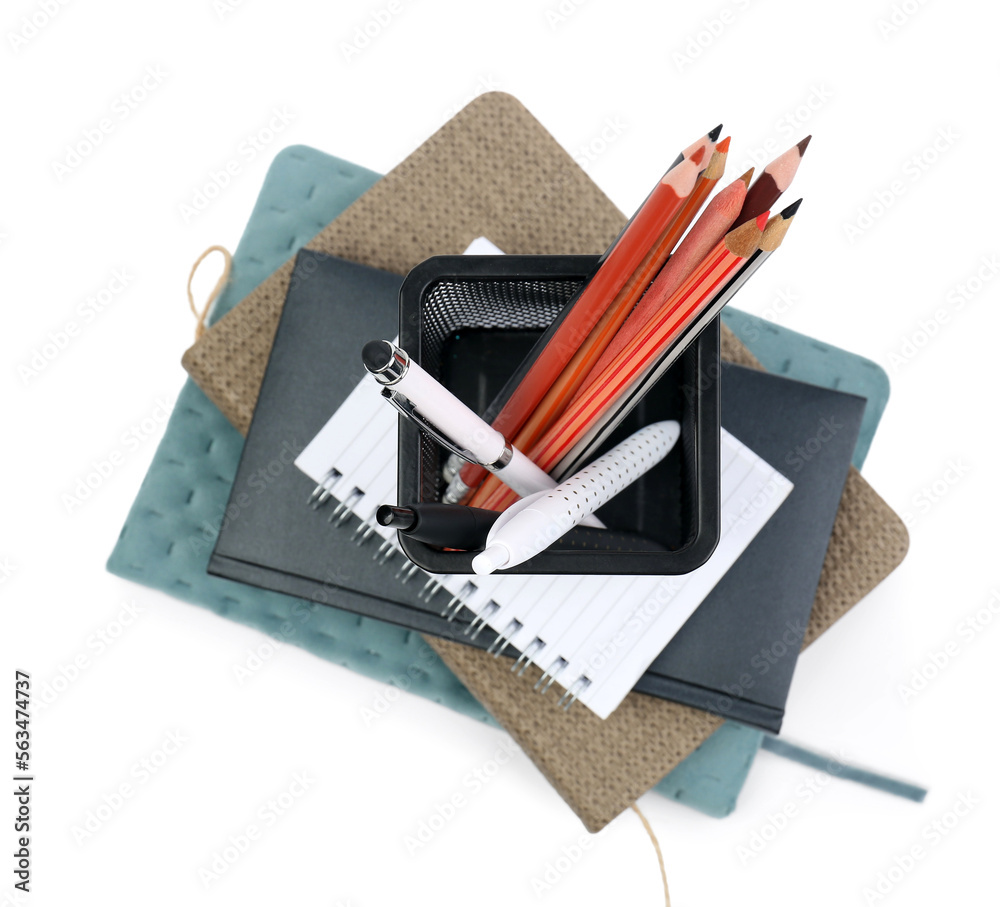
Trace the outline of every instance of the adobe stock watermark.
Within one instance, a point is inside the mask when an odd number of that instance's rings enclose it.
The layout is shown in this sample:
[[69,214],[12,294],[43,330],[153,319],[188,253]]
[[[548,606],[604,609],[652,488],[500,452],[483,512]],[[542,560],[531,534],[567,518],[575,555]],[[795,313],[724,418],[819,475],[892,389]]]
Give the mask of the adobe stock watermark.
[[723,716],[729,715],[733,710],[737,702],[745,698],[749,692],[755,688],[758,681],[783,662],[785,658],[796,657],[801,648],[808,629],[806,624],[797,619],[793,621],[787,621],[780,634],[758,650],[749,660],[748,667],[752,670],[743,670],[736,676],[735,671],[740,669],[734,666],[733,681],[722,685],[721,692],[709,710]]
[[917,525],[921,518],[931,512],[971,471],[971,467],[963,457],[954,457],[949,460],[940,474],[925,484],[912,496],[907,509],[901,512],[900,516],[909,531]]
[[0,557],[0,586],[6,584],[14,575],[17,572],[18,566],[12,563],[9,557]]
[[219,20],[222,21],[236,12],[243,7],[245,0],[213,0],[212,6]]
[[392,674],[375,696],[370,706],[363,706],[360,711],[364,726],[369,727],[376,721],[387,714],[403,693],[407,692],[417,683],[427,677],[427,669],[437,661],[438,657],[431,647],[422,641],[417,649],[417,660],[410,663],[404,672]]
[[118,94],[107,112],[84,128],[76,138],[67,143],[63,155],[50,163],[57,182],[62,182],[65,178],[79,169],[112,134],[140,108],[148,98],[154,94],[166,80],[169,75],[160,64],[151,64],[146,67],[142,76],[133,84]]
[[8,42],[14,53],[18,54],[45,30],[70,2],[70,0],[39,0],[29,14],[22,15],[16,27],[8,32]]
[[779,495],[783,498],[789,493],[792,486],[788,479],[775,471],[767,480],[765,484],[759,488],[751,495],[744,495],[740,500],[732,502],[734,506],[738,504],[738,510],[729,514],[726,520],[726,528],[731,530],[734,526],[743,525],[752,522],[757,514]]
[[664,610],[683,588],[675,577],[665,577],[656,587],[630,615],[624,629],[620,630],[610,639],[590,654],[579,669],[573,671],[577,677],[586,678],[589,684],[589,675],[600,671],[663,613]]
[[247,856],[248,852],[261,840],[265,832],[274,827],[281,818],[285,817],[318,782],[304,771],[297,771],[292,774],[291,782],[277,795],[266,800],[254,813],[254,819],[234,834],[229,835],[224,843],[210,855],[208,864],[198,868],[197,875],[206,891],[224,878],[229,871]]
[[876,20],[876,26],[881,37],[887,41],[896,36],[923,8],[929,0],[900,0],[902,1],[893,3],[888,13]]
[[52,676],[38,684],[33,701],[34,708],[41,713],[49,708],[64,694],[74,686],[93,665],[118,643],[125,633],[135,625],[144,611],[135,600],[130,600],[121,603],[113,616],[86,637],[82,649],[65,663],[60,662]]
[[[786,287],[777,289],[766,307],[760,313],[755,313],[758,318],[768,322],[780,323],[784,318],[801,300],[798,291],[792,288]],[[752,321],[745,321],[740,323],[737,330],[735,324],[728,324],[742,341],[753,343],[761,337],[761,328]],[[766,325],[763,330],[768,330]]]
[[462,99],[445,109],[441,118],[442,123],[449,120],[475,99],[486,93],[502,90],[501,82],[491,74],[479,76],[472,91],[463,95]]
[[627,130],[628,126],[619,116],[608,116],[604,121],[599,129],[590,139],[579,145],[573,153],[574,160],[584,169],[588,168],[609,150]]
[[44,340],[31,349],[25,360],[18,365],[17,372],[23,386],[27,386],[38,377],[67,349],[73,345],[86,329],[91,324],[113,304],[135,280],[135,276],[125,266],[112,270],[110,277],[101,287],[76,305],[73,318],[67,319],[63,324],[47,333]]
[[178,210],[184,223],[189,223],[210,207],[243,171],[244,167],[257,159],[288,127],[296,119],[296,114],[283,105],[272,108],[269,118],[264,125],[244,136],[237,144],[233,154],[217,168],[210,170],[206,178],[193,192],[188,200],[179,204]]
[[939,128],[934,139],[910,156],[903,164],[899,175],[883,186],[875,190],[871,199],[857,208],[856,215],[842,225],[846,239],[852,245],[875,225],[912,186],[920,182],[941,160],[962,137],[953,126]]
[[960,793],[946,811],[923,826],[916,841],[892,856],[889,865],[878,872],[860,891],[868,907],[881,903],[893,893],[933,852],[942,843],[949,838],[964,820],[975,811],[983,800],[978,794],[969,791]]
[[737,844],[736,853],[744,866],[755,860],[803,814],[805,808],[816,800],[829,786],[832,781],[843,772],[845,763],[843,750],[827,761],[825,768],[811,773],[796,787],[792,798],[786,801],[780,809],[767,813],[763,822],[752,830],[745,842]]
[[119,436],[117,445],[104,455],[91,461],[85,472],[78,475],[71,489],[63,492],[60,497],[63,507],[67,514],[74,514],[97,493],[146,441],[159,436],[169,418],[174,402],[158,398],[152,410],[145,416],[135,422]]
[[460,812],[467,807],[475,796],[485,789],[499,773],[502,767],[510,762],[520,751],[512,739],[506,738],[500,744],[490,758],[463,776],[460,790],[456,791],[442,801],[436,802],[430,814],[420,821],[413,832],[404,836],[403,843],[409,855],[414,856],[422,850],[457,817]]
[[897,684],[897,691],[903,704],[907,705],[911,703],[953,664],[982,633],[1000,618],[1000,589],[994,588],[988,601],[974,612],[967,615],[956,625],[954,635],[934,650],[927,652],[925,660],[912,670],[907,682]]
[[295,459],[304,447],[296,438],[284,440],[272,458],[267,463],[245,477],[245,483],[234,489],[224,509],[213,519],[203,519],[197,529],[186,541],[191,553],[198,556],[213,548],[219,533],[239,519],[251,508],[261,495],[265,494],[286,471],[293,468]]
[[14,891],[6,890],[8,891],[0,891],[0,907],[28,907],[30,895],[22,893],[20,890]]
[[309,622],[317,608],[316,604],[296,600],[291,608],[289,618],[283,620],[277,629],[267,634],[268,639],[252,648],[247,648],[245,658],[232,666],[233,675],[241,686],[267,664],[299,633],[304,625]]
[[967,277],[952,286],[940,304],[931,312],[917,321],[916,325],[900,337],[899,341],[887,355],[888,364],[893,372],[897,373],[914,359],[953,323],[954,316],[963,311],[966,305],[990,285],[1000,269],[1000,256],[996,253],[981,256],[977,266]]
[[404,5],[403,0],[389,0],[385,5],[376,9],[370,13],[364,22],[355,27],[349,39],[342,40],[339,45],[340,51],[346,62],[351,63],[366,50],[381,36],[404,11]]
[[835,95],[825,82],[811,84],[806,94],[783,114],[776,119],[772,127],[773,134],[762,142],[751,147],[734,171],[741,173],[752,167],[759,169],[804,137],[815,116],[828,105]]
[[784,462],[793,472],[797,473],[822,450],[825,445],[835,438],[844,427],[834,416],[821,418],[814,435],[795,447],[787,453]]
[[116,817],[129,801],[148,785],[191,739],[178,731],[172,731],[167,733],[159,745],[149,753],[134,762],[130,767],[125,780],[101,798],[101,802],[90,809],[81,821],[71,827],[70,831],[78,847],[88,843]]
[[734,0],[718,9],[714,14],[702,19],[698,28],[688,36],[681,49],[671,52],[671,59],[678,72],[682,72],[700,58],[751,6],[751,0]]
[[550,30],[554,30],[566,22],[576,14],[576,12],[586,4],[587,0],[559,0],[561,1],[548,7],[545,12],[545,18]]
[[583,861],[585,854],[591,851],[600,838],[596,834],[583,833],[573,842],[560,848],[559,853],[548,861],[540,874],[531,878],[531,888],[537,899],[541,898],[547,894],[573,870],[578,865]]

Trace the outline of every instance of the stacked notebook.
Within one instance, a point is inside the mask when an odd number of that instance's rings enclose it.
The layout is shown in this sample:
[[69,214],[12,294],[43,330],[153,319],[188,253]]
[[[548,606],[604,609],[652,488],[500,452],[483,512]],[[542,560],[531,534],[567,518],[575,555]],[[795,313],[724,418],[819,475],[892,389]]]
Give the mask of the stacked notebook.
[[[452,596],[460,596],[468,577],[454,577],[433,596],[423,595],[427,577],[404,584],[395,567],[380,567],[375,534],[359,547],[377,504],[395,500],[396,415],[361,378],[358,351],[368,337],[394,334],[399,280],[393,274],[318,253],[302,252],[298,257],[228,508],[240,515],[222,528],[209,566],[212,573],[315,600],[335,589],[338,606],[443,638],[488,648],[496,633],[466,634],[476,603],[452,622],[441,615]],[[615,695],[601,697],[601,672],[594,672],[596,699],[581,701],[606,718],[631,687],[777,732],[865,404],[858,398],[733,366],[722,380],[723,427],[763,461],[757,484],[739,494],[726,486],[726,472],[745,477],[755,465],[732,444],[723,474],[723,541],[753,520],[756,537],[742,555],[719,570],[725,574],[706,598],[697,590],[685,602],[683,593],[710,564],[685,577],[615,577],[602,601],[635,599],[639,604],[664,585],[672,599],[664,614],[683,623],[677,638],[658,654],[647,673]],[[311,477],[293,469],[276,470],[319,432],[336,409],[330,428],[344,448],[339,465],[346,489],[365,489],[352,507],[365,521],[330,522],[327,510],[306,507],[310,492],[326,471],[325,464]],[[528,584],[519,578],[477,579],[479,600],[506,603],[504,584],[516,584],[508,595],[523,601],[544,599],[546,615],[561,604],[581,622],[585,616],[580,578],[540,577]],[[811,458],[787,462],[789,453],[813,436],[819,428],[819,414],[844,427]],[[777,494],[772,487],[784,478],[766,463],[778,463],[795,476],[793,489]],[[756,667],[762,651],[769,653],[765,672]],[[750,508],[747,502],[758,497],[765,506]],[[626,627],[609,630],[609,641]],[[354,411],[343,404],[354,395]]]
[[[341,562],[324,547],[318,561],[305,556],[322,544],[305,503],[313,483],[295,469],[279,469],[312,436],[361,377],[360,367],[318,403],[301,393],[295,402],[282,396],[308,379],[288,350],[297,331],[319,335],[317,318],[332,318],[339,328],[359,312],[378,320],[378,298],[389,298],[395,277],[373,268],[359,269],[366,261],[400,274],[432,252],[458,252],[474,235],[489,234],[509,251],[601,251],[624,221],[528,114],[507,96],[488,96],[475,102],[310,244],[341,259],[314,257],[315,273],[295,281],[292,261],[212,329],[184,360],[194,376],[240,428],[253,421],[232,499],[244,509],[221,533],[211,569],[310,598],[319,590],[338,605],[396,620],[429,621],[434,614],[389,571],[362,570],[352,532],[318,519],[348,545],[323,536],[344,555]],[[792,477],[796,489],[735,565],[737,595],[725,596],[725,579],[699,608],[639,683],[654,696],[632,695],[604,722],[582,709],[559,714],[501,663],[462,642],[433,642],[448,663],[524,747],[592,829],[599,828],[670,769],[719,724],[715,714],[741,709],[745,721],[772,728],[779,724],[795,654],[890,570],[905,551],[905,534],[893,516],[848,465],[860,417],[859,400],[742,369],[730,369],[723,380],[723,422],[734,435],[772,463],[782,463],[790,450],[816,433],[815,413],[835,412],[847,428]],[[500,135],[530,149],[549,186],[542,213],[535,193],[525,191],[524,155],[519,172],[503,164]],[[773,654],[770,671],[736,670],[740,658],[752,659],[752,650],[738,648],[760,627],[760,613],[773,614],[776,598],[787,608],[782,625],[770,624],[754,642]],[[732,625],[730,658],[712,659],[705,626],[721,621]],[[796,546],[795,569],[781,571],[781,596],[774,595],[774,561],[784,545]],[[308,303],[308,286],[320,272],[329,279],[327,312]],[[268,524],[297,534],[283,547],[262,534]],[[353,308],[337,290],[346,288],[371,300],[371,306]],[[753,364],[729,334],[723,344],[728,356]],[[285,308],[265,379],[261,381],[275,324]],[[342,368],[345,360],[321,351],[311,359],[318,370],[325,359]],[[373,324],[363,339],[396,333]],[[752,419],[753,406],[768,407],[766,418]],[[793,505],[801,488],[809,488],[800,509]],[[824,558],[833,525],[832,559]],[[731,602],[748,595],[741,610]]]

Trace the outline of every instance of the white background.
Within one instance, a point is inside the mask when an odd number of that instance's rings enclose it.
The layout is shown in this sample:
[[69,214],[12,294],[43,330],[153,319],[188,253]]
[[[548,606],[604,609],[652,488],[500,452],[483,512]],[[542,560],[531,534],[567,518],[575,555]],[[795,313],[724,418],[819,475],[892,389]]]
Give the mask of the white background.
[[[737,305],[874,359],[889,371],[894,393],[864,473],[895,510],[913,516],[911,552],[900,569],[801,658],[788,706],[784,736],[930,786],[930,796],[918,806],[760,754],[732,817],[715,821],[651,793],[640,800],[664,847],[674,904],[964,904],[995,877],[997,611],[984,610],[1000,583],[996,557],[996,279],[955,307],[947,299],[997,252],[995,4],[868,2],[809,5],[791,0],[470,4],[456,0],[397,0],[383,30],[356,54],[343,48],[386,2],[186,0],[156,7],[111,0],[67,4],[23,43],[12,40],[43,4],[11,0],[0,15],[3,147],[0,260],[4,300],[3,365],[2,675],[10,693],[15,666],[31,672],[38,690],[83,652],[90,666],[34,723],[33,904],[391,905],[401,903],[656,903],[663,898],[652,849],[634,813],[623,815],[576,853],[583,826],[520,753],[477,794],[462,779],[490,761],[507,736],[411,695],[368,728],[360,716],[384,688],[288,645],[244,686],[232,674],[263,635],[105,573],[103,567],[164,427],[134,448],[86,503],[68,512],[63,496],[164,400],[173,401],[185,377],[178,360],[194,335],[183,289],[191,261],[213,242],[235,247],[271,157],[284,145],[302,142],[385,173],[477,93],[497,87],[517,95],[624,211],[632,211],[679,149],[721,119],[733,137],[730,176],[814,133],[792,197],[807,196],[784,249],[741,294]],[[268,121],[277,105],[295,114],[291,124],[199,215],[185,222],[180,207]],[[220,879],[206,886],[198,874],[290,784],[296,771],[316,780]],[[131,284],[30,380],[20,369],[122,267]],[[0,799],[0,904],[13,893],[14,799]],[[427,845],[411,855],[403,842],[456,791],[468,802]],[[71,830],[128,781],[135,793],[94,836],[78,844]],[[105,116],[114,127],[94,152],[61,178],[53,164]],[[167,75],[126,119],[115,113],[114,100],[140,83],[148,66]],[[133,601],[140,617],[100,655],[87,641]],[[187,741],[143,784],[132,771],[174,731]],[[953,654],[927,687],[904,703],[899,689],[948,645]],[[542,894],[533,884],[566,849],[579,858]],[[0,726],[2,774],[12,771],[12,704]],[[913,844],[925,848],[908,873],[892,869]],[[961,794],[977,805],[954,825],[951,809]],[[889,870],[897,881],[887,895],[865,895]],[[941,308],[947,317],[930,338],[921,326]],[[787,806],[795,814],[778,835],[769,826]],[[760,854],[745,856],[756,832],[771,839]],[[863,207],[876,215],[849,237]],[[953,826],[935,844],[934,820]]]

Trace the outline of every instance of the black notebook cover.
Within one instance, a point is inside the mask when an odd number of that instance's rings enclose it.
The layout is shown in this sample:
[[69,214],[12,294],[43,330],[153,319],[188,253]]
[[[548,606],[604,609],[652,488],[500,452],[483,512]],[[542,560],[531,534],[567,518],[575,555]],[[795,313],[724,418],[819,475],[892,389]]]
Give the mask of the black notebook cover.
[[[426,579],[417,576],[405,585],[397,577],[402,555],[381,566],[375,563],[376,540],[358,546],[354,532],[361,522],[353,516],[341,527],[328,522],[329,509],[314,511],[305,505],[315,483],[291,464],[363,376],[359,350],[369,339],[396,336],[399,276],[318,253],[300,252],[226,513],[208,572],[340,608],[466,644],[467,610],[450,624],[439,615],[450,597],[443,591],[427,602],[419,597]],[[864,399],[736,366],[725,366],[722,379],[722,425],[794,482],[795,487],[768,524],[641,679],[637,690],[690,705],[773,731],[779,730],[792,673],[811,607],[864,408]],[[473,644],[486,648],[494,637],[484,631]]]

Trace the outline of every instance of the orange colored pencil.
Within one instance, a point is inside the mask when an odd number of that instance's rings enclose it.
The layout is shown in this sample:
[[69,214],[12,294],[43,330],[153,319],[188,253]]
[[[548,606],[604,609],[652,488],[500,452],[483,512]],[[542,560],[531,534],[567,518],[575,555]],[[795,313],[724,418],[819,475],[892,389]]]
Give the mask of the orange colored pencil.
[[[681,286],[673,296],[573,403],[527,454],[539,467],[549,473],[595,424],[662,353],[666,347],[705,307],[759,248],[767,220],[766,212],[756,219],[730,231]],[[504,509],[517,498],[515,494],[490,495],[480,506],[492,509]]]
[[[651,245],[676,218],[697,185],[699,164],[713,155],[721,124],[684,150],[633,216],[608,251],[546,347],[540,353],[519,385],[493,421],[492,426],[509,438],[514,438],[539,406],[553,384],[559,377],[645,260]],[[488,476],[484,468],[467,463],[460,472],[461,481],[472,490]]]
[[752,173],[752,169],[720,192],[712,201],[686,237],[658,274],[650,287],[610,343],[591,373],[596,376],[603,370],[648,321],[662,304],[666,302],[731,228],[742,207]]
[[[559,374],[553,378],[545,392],[513,438],[513,446],[522,451],[530,448],[566,407],[631,311],[649,282],[663,262],[651,262],[647,254],[640,265],[616,295],[588,336]],[[663,190],[667,194],[662,206],[662,219],[673,220],[681,211],[697,183],[699,164],[689,158],[667,173],[655,191]],[[495,476],[486,476],[483,482],[464,503],[475,506],[502,484]],[[699,159],[703,155],[700,149],[694,156]],[[468,484],[463,471],[461,478]],[[644,273],[638,273],[645,266]]]
[[[727,136],[715,148],[704,171],[701,175],[695,188],[675,222],[662,235],[649,255],[657,257],[662,256],[665,260],[697,215],[705,201],[725,172],[731,137]],[[661,251],[665,248],[666,252]]]

